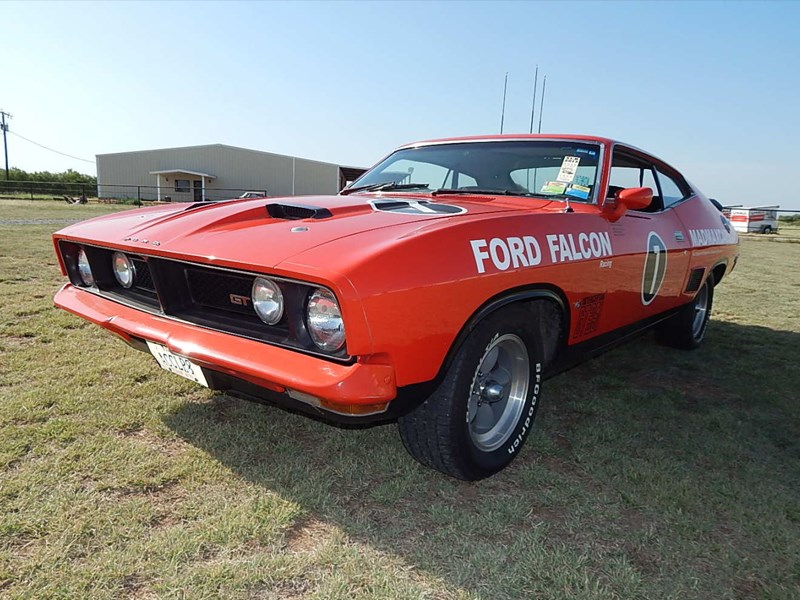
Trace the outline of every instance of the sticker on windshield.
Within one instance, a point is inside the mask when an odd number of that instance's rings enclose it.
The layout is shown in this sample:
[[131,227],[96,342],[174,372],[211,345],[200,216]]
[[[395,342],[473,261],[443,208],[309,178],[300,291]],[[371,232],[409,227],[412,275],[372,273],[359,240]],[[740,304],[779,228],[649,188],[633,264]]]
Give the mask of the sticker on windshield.
[[590,188],[582,185],[572,184],[566,190],[566,195],[575,197],[584,200],[588,199],[590,191]]
[[573,182],[574,184],[582,186],[589,186],[591,185],[591,181],[589,176],[581,175],[576,175],[576,176]]
[[566,183],[555,181],[546,181],[539,192],[545,194],[551,194],[555,195],[564,193],[566,188]]
[[580,162],[580,157],[576,156],[565,156],[562,163],[560,170],[557,176],[557,181],[568,183],[572,183],[575,178],[577,169]]

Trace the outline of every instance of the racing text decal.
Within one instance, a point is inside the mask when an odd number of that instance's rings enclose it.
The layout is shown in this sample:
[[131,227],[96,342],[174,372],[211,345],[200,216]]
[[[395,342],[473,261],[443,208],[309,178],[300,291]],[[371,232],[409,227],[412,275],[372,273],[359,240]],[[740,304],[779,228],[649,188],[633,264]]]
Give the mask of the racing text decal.
[[703,246],[724,244],[728,243],[728,235],[725,231],[718,229],[691,229],[689,232],[693,246]]
[[[470,241],[478,273],[486,273],[486,262],[490,261],[498,271],[503,271],[513,268],[536,266],[542,262],[542,252],[540,242],[533,236],[480,239]],[[611,256],[613,253],[609,234],[605,232],[582,232],[578,234],[549,234],[545,236],[551,264],[556,263]]]

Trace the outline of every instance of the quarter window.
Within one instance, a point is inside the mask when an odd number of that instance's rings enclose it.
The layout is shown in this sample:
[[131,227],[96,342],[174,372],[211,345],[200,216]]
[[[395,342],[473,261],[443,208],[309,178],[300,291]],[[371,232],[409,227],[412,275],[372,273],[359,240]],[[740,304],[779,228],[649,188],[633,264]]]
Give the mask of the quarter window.
[[660,182],[664,205],[663,206],[668,207],[682,200],[686,195],[674,178],[664,173],[661,169],[657,169],[659,184]]

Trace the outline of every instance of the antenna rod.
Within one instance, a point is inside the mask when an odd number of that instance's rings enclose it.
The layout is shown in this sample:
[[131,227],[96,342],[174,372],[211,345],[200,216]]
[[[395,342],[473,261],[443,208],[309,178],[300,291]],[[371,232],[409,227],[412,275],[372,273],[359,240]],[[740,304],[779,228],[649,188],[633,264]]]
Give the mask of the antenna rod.
[[546,84],[546,75],[544,75],[543,82],[542,94],[540,107],[538,127],[538,133],[541,133],[542,119],[543,104],[544,104]]
[[508,72],[506,72],[505,77],[504,87],[503,100],[501,116],[500,133],[503,134],[504,124],[504,117],[506,101],[507,84],[508,78]]
[[531,113],[530,128],[529,133],[533,134],[534,120],[535,106],[537,86],[538,82],[538,65],[536,65],[535,77],[533,91],[532,104]]

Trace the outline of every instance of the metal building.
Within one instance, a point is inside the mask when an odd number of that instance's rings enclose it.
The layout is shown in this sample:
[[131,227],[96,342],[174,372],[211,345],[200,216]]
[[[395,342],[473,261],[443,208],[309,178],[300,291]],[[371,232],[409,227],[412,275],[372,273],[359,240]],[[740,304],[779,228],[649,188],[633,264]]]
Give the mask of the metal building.
[[186,201],[218,200],[236,197],[249,190],[271,196],[289,196],[319,194],[335,194],[348,182],[358,177],[365,170],[351,167],[220,144],[205,145],[96,155],[99,198],[135,198],[143,200]]

